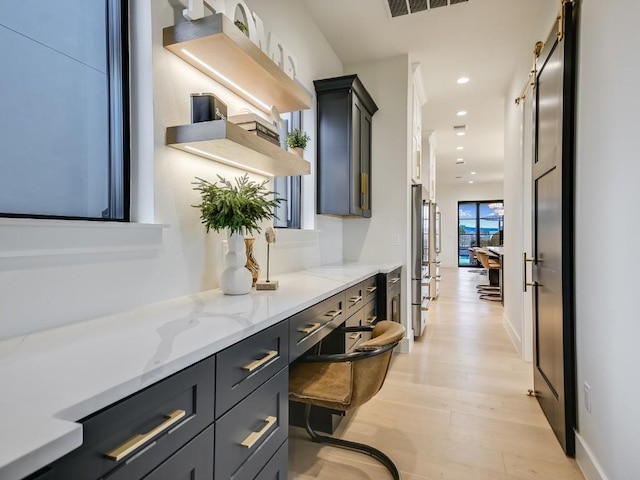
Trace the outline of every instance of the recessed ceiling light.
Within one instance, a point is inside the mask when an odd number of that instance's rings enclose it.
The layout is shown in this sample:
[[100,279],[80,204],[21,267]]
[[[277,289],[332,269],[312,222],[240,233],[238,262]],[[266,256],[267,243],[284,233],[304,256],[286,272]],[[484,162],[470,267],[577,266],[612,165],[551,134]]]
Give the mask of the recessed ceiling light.
[[461,77],[457,79],[457,84],[465,84],[469,82],[471,80],[467,77]]
[[464,147],[463,146],[460,146],[456,147],[456,150],[464,150]]
[[470,171],[470,175],[475,175],[478,173],[474,171],[472,171],[471,173]]
[[462,136],[466,135],[466,132],[462,131],[461,132],[457,132],[456,136],[457,135],[458,136]]
[[475,181],[472,180],[468,181],[469,184],[473,184],[474,182]]
[[467,111],[463,110],[456,112],[457,117],[458,116],[463,116],[467,115]]

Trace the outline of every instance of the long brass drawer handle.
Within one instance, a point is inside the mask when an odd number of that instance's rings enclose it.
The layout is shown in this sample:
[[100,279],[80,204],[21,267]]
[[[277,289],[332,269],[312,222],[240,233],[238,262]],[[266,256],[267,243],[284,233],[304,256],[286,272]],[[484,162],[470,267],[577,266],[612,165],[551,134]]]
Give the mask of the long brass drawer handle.
[[353,340],[357,340],[361,338],[362,337],[362,333],[354,333],[349,336],[349,339]]
[[376,291],[377,289],[378,288],[374,286],[372,287],[367,287],[366,289],[368,293],[372,293]]
[[374,315],[366,319],[366,323],[369,324],[371,324],[377,320],[377,316]]
[[349,300],[350,303],[356,304],[362,300],[362,296],[352,296]]
[[400,279],[399,277],[391,279],[390,278],[390,283],[393,284],[397,283]]
[[268,416],[265,420],[266,424],[260,431],[256,432],[251,432],[241,443],[241,445],[247,448],[252,448],[270,429],[277,421],[277,417],[272,416]]
[[254,361],[242,367],[242,369],[251,372],[259,368],[265,364],[278,355],[278,351],[274,350],[271,350],[262,358]]
[[333,319],[334,319],[340,315],[342,314],[342,310],[333,310],[335,311],[330,311],[325,314],[324,316],[326,317],[330,317]]
[[120,446],[105,454],[105,457],[116,462],[128,455],[142,446],[156,436],[169,428],[176,423],[186,415],[185,410],[178,409],[170,413],[165,421],[148,432],[143,434],[138,434],[132,437]]
[[309,324],[307,327],[299,329],[299,332],[303,333],[308,334],[312,332],[323,324],[319,323],[312,323],[314,324]]

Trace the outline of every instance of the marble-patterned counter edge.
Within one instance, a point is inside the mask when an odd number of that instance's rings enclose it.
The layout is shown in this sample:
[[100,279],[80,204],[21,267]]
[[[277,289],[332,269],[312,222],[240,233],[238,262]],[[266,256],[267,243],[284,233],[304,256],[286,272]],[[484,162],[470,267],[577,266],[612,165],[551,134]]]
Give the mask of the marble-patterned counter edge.
[[279,289],[275,291],[253,291],[249,295],[225,296],[218,289],[145,306],[126,312],[27,335],[21,337],[0,341],[0,382],[3,392],[0,402],[0,477],[4,480],[18,480],[43,467],[82,444],[82,427],[79,420],[297,313],[379,272],[388,273],[402,264],[367,265],[346,264],[325,266],[278,276]]

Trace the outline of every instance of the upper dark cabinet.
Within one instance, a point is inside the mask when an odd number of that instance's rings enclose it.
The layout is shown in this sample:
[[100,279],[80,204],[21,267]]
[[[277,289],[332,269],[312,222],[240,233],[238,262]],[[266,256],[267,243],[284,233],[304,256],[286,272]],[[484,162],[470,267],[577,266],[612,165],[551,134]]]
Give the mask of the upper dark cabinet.
[[356,75],[348,75],[339,77],[314,81],[317,99],[317,213],[345,216],[371,217],[371,152],[372,116],[379,109]]

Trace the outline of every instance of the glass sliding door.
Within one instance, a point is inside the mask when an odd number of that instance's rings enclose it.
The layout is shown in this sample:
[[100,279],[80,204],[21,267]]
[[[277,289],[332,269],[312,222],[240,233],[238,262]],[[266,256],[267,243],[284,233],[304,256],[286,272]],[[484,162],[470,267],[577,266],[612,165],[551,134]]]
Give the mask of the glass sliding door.
[[458,266],[480,266],[469,249],[475,247],[498,246],[503,244],[504,214],[504,205],[502,200],[494,201],[466,201],[458,203]]

